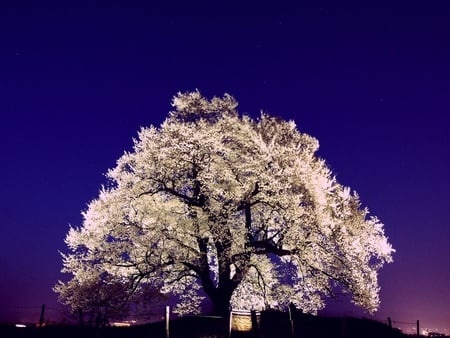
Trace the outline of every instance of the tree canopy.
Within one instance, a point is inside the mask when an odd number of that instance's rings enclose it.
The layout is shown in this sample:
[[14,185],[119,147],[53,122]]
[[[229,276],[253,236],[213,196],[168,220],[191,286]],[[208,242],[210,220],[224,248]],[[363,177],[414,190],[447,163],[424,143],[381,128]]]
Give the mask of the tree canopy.
[[[104,276],[127,285],[132,292],[149,285],[165,293],[177,295],[179,313],[196,313],[206,295],[216,313],[225,313],[230,307],[244,309],[285,308],[291,303],[305,312],[314,313],[324,306],[324,299],[338,289],[351,294],[354,303],[370,311],[376,310],[379,304],[378,272],[384,263],[392,261],[393,249],[385,236],[382,223],[361,206],[358,195],[347,187],[340,185],[324,161],[316,155],[319,144],[315,138],[298,131],[295,123],[261,113],[258,120],[238,113],[236,99],[226,94],[221,98],[206,99],[197,91],[175,95],[172,103],[174,108],[159,128],[153,126],[142,128],[134,142],[134,151],[125,153],[117,162],[117,166],[107,172],[108,184],[100,190],[98,198],[91,201],[84,212],[82,226],[70,228],[65,240],[69,250],[63,257],[63,271],[72,274],[72,280],[82,284],[93,276]],[[56,290],[61,294],[69,284],[61,282]]]

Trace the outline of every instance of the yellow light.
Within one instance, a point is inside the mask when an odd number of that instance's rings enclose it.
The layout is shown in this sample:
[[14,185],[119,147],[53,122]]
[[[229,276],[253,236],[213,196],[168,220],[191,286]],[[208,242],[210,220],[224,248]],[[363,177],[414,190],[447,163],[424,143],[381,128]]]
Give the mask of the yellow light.
[[117,327],[128,327],[132,325],[128,322],[114,322],[113,321],[112,326]]

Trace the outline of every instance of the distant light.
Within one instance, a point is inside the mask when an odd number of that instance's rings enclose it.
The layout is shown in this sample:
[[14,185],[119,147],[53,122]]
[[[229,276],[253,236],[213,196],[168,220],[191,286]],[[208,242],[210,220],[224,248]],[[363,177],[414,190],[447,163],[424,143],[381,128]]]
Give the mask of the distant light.
[[116,327],[128,327],[132,325],[136,324],[136,320],[127,320],[125,321],[114,322],[110,324],[113,326]]
[[112,326],[117,327],[127,327],[131,326],[131,323],[129,322],[114,322],[113,321]]
[[15,324],[15,327],[18,328],[26,328],[26,325],[22,324]]

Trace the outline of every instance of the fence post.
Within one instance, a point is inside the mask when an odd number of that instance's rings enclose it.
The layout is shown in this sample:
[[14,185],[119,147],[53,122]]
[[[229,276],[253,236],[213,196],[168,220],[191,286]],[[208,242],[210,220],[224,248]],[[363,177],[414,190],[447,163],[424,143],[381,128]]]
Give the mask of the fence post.
[[290,303],[288,307],[289,314],[290,328],[291,334],[291,338],[293,338],[295,337],[294,326],[294,321],[293,316],[295,308],[294,304]]
[[170,336],[169,326],[170,318],[170,307],[168,306],[166,306],[165,311],[165,328],[166,338],[169,338]]
[[421,336],[420,335],[420,330],[419,321],[418,319],[416,323],[417,333],[417,337]]
[[256,338],[258,337],[258,330],[259,332],[257,317],[256,312],[255,310],[251,310],[250,314],[251,318],[251,324],[252,336]]
[[346,317],[342,317],[341,327],[342,333],[341,331],[342,338],[345,338],[347,333],[347,319]]
[[80,325],[81,327],[84,326],[83,310],[80,308],[82,307],[78,308],[79,326]]
[[44,323],[44,318],[45,308],[45,304],[43,304],[41,308],[41,312],[39,322],[39,327],[42,327]]
[[229,316],[228,331],[228,338],[231,338],[232,326],[232,310],[229,311]]

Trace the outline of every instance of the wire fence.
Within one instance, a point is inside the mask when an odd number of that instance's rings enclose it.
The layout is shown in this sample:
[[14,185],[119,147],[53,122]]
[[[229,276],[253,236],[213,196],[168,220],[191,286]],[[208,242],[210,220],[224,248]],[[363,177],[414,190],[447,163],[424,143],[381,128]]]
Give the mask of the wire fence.
[[[20,306],[0,307],[0,323],[23,323],[41,325],[66,323],[69,322],[76,322],[76,318],[66,313],[60,308],[42,305],[34,305],[32,306]],[[433,336],[433,334],[441,333],[447,335],[450,333],[439,328],[430,328],[425,323],[418,320],[414,321],[388,317],[384,320],[378,318],[377,321],[387,324],[392,329],[398,329],[404,333],[412,335]],[[163,314],[161,318],[165,318]]]
[[44,305],[22,306],[16,306],[0,307],[0,323],[18,322],[27,323],[37,323],[41,322],[52,323],[60,323],[61,321],[65,321],[67,316],[63,313],[62,309],[50,306],[46,306]]
[[428,326],[426,322],[418,320],[414,321],[404,320],[392,320],[391,317],[387,317],[388,325],[392,328],[401,330],[404,333],[410,335],[435,337],[442,336],[447,336],[450,334],[446,328],[440,328]]

